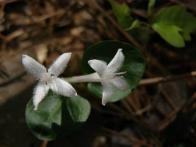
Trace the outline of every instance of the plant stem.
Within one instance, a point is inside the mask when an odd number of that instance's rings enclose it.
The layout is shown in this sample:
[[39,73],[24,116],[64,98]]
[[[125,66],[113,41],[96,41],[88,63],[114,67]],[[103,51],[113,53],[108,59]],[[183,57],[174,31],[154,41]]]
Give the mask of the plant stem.
[[[161,83],[166,82],[173,81],[181,79],[187,79],[191,78],[196,77],[196,71],[192,71],[192,72],[185,74],[173,76],[159,77],[152,78],[146,79],[141,80],[139,84],[140,86],[143,85],[148,85]],[[68,82],[72,83],[89,82],[101,82],[101,80],[98,74],[97,73],[93,73],[91,74],[79,76],[75,76],[67,78],[63,78]],[[124,72],[120,73],[118,74],[124,74]]]
[[65,78],[63,79],[70,83],[74,83],[87,82],[100,82],[101,80],[97,73],[93,73],[91,74],[79,76],[75,76],[67,78]]

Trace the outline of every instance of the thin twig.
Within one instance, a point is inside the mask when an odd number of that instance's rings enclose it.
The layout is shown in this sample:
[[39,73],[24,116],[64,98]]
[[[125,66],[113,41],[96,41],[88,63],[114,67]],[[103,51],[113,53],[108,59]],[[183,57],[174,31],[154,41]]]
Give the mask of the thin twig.
[[50,18],[53,17],[60,15],[62,15],[66,12],[63,10],[59,10],[54,13],[44,15],[39,17],[33,18],[33,22],[31,23],[38,23],[45,20]]
[[143,48],[140,43],[139,43],[129,34],[122,29],[110,15],[103,10],[95,0],[93,0],[91,1],[95,4],[93,6],[105,16],[112,24],[121,34],[125,36],[126,39],[132,43],[133,43],[133,45],[141,49]]
[[0,87],[3,87],[9,84],[11,84],[11,83],[16,81],[20,79],[27,74],[26,73],[24,70],[23,72],[22,72],[15,76],[4,82],[0,83]]
[[119,132],[116,131],[108,128],[102,128],[103,130],[104,131],[109,134],[110,137],[112,135],[127,139],[127,141],[130,141],[130,143],[138,142],[139,141],[136,137],[135,139],[135,135],[134,137],[131,133],[129,134],[127,134]]
[[140,81],[139,85],[149,85],[161,83],[166,82],[178,80],[183,79],[189,79],[195,77],[196,77],[196,71],[192,71],[191,73],[185,74],[174,76],[159,77],[154,78],[144,79]]
[[0,0],[0,4],[6,4],[11,3],[19,0]]
[[46,140],[44,140],[41,145],[40,147],[47,147],[48,143],[48,141]]

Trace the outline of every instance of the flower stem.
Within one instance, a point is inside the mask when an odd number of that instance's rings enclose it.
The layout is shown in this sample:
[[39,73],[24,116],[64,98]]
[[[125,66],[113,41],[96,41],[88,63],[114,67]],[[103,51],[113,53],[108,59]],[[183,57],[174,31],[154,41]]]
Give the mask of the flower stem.
[[65,78],[63,79],[70,83],[74,83],[87,82],[100,82],[101,80],[98,74],[97,73],[93,73],[91,74],[79,76],[75,76],[67,78]]

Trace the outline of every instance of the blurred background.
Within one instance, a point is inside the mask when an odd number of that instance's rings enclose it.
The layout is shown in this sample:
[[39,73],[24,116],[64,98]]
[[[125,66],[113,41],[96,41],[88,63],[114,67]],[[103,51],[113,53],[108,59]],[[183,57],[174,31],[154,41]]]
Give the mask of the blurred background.
[[[195,75],[196,65],[196,35],[192,33],[192,41],[187,42],[183,48],[179,49],[172,46],[167,43],[157,34],[153,30],[141,25],[137,31],[128,32],[120,26],[115,17],[107,0],[4,0],[0,0],[0,147],[64,147],[76,147],[80,146],[89,147],[196,147],[196,81]],[[72,52],[72,58],[66,71],[62,76],[72,76],[82,74],[80,66],[82,56],[85,49],[90,45],[102,40],[108,40],[111,39],[128,42],[139,48],[145,57],[147,64],[147,68],[143,78],[148,80],[142,80],[139,86],[124,100],[102,107],[100,101],[86,90],[85,84],[79,84],[75,85],[82,95],[88,98],[92,105],[92,111],[90,117],[85,125],[75,134],[46,143],[38,140],[32,135],[25,122],[25,105],[32,96],[33,87],[36,81],[32,76],[27,74],[21,64],[21,54],[27,54],[35,58],[41,63],[48,66],[63,52]],[[118,0],[119,3],[125,3],[132,9],[131,16],[149,24],[147,13],[148,0]],[[196,0],[157,0],[154,9],[154,13],[161,8],[172,5],[182,5],[195,16],[196,12]],[[159,81],[160,77],[165,80]]]

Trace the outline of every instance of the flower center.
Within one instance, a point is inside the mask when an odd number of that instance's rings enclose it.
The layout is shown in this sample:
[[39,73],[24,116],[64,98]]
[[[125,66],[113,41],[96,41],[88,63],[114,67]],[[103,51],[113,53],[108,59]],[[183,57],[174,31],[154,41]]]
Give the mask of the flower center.
[[115,75],[116,74],[112,73],[104,72],[106,73],[102,73],[104,74],[99,77],[104,81],[108,81],[112,80],[115,76]]
[[127,73],[125,72],[121,72],[115,73],[105,72],[101,77],[103,81],[109,81],[113,79],[117,76],[121,76]]
[[40,81],[41,81],[47,84],[47,83],[51,82],[51,80],[55,78],[55,76],[50,74],[51,73],[44,73],[41,78]]

